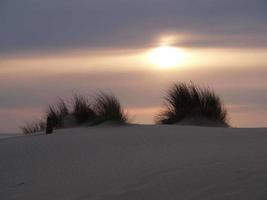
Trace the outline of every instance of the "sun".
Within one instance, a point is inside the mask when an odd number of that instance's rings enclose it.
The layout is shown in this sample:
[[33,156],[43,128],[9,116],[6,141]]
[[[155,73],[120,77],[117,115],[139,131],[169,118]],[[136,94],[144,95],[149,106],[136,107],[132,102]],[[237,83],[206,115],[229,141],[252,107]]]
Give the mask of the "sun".
[[182,63],[183,62],[185,58],[185,54],[183,50],[179,48],[171,46],[161,46],[156,48],[155,48],[150,51],[149,50],[148,57],[149,61],[153,64],[161,68],[168,68],[175,67]]

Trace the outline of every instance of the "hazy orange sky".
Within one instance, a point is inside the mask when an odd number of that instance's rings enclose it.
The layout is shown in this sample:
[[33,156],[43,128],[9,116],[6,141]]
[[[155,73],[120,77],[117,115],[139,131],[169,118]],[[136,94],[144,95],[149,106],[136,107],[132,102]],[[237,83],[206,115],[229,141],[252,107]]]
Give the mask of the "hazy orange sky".
[[[262,0],[251,1],[247,0],[227,1],[208,0],[198,1],[150,0],[146,1],[98,0],[87,1],[79,0],[39,0],[9,1],[0,1],[0,132],[17,132],[19,126],[34,119],[41,117],[47,105],[56,101],[58,97],[70,99],[75,91],[92,97],[99,90],[115,93],[129,113],[133,122],[142,123],[153,123],[153,116],[159,111],[162,104],[162,98],[170,85],[177,81],[194,82],[198,84],[212,88],[224,101],[229,111],[230,124],[239,127],[252,127],[267,126],[267,28],[265,24],[267,17],[267,3]],[[158,53],[157,48],[162,46],[173,47],[178,51],[167,51],[167,57],[162,57],[163,52]],[[166,61],[169,65],[173,58],[172,66],[162,66]],[[168,57],[172,52],[175,58]]]

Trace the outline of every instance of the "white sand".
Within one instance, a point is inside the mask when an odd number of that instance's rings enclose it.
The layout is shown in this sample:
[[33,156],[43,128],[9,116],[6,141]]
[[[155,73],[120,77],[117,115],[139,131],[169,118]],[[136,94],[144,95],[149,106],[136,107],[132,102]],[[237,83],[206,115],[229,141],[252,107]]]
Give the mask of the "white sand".
[[97,200],[254,200],[267,200],[267,129],[238,129],[172,126],[136,126],[79,128],[56,131],[57,134],[9,138],[0,140],[0,200],[14,199],[23,200],[84,200],[88,199]]

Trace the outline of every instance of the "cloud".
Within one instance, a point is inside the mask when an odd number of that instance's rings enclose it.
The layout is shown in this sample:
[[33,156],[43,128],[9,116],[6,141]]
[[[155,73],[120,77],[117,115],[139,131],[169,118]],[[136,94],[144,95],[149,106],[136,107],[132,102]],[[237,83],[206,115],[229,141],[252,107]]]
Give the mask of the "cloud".
[[252,68],[241,71],[238,69],[226,69],[222,67],[221,69],[216,69],[195,73],[195,70],[155,72],[151,71],[115,71],[113,72],[91,71],[80,73],[79,72],[67,75],[63,74],[59,74],[48,76],[15,76],[11,74],[1,78],[5,84],[0,85],[0,100],[1,98],[0,108],[22,108],[24,107],[45,108],[48,103],[54,103],[58,97],[70,98],[72,94],[77,91],[89,96],[94,94],[100,90],[111,91],[120,98],[123,103],[129,107],[152,107],[161,105],[163,97],[167,89],[173,82],[193,80],[196,83],[205,86],[210,86],[224,99],[227,104],[253,104],[261,106],[266,105],[267,93],[267,83],[266,76],[267,72],[266,68]]
[[88,96],[94,96],[99,90],[103,90],[107,92],[113,92],[120,100],[124,107],[128,108],[130,114],[135,122],[149,123],[153,122],[153,117],[157,110],[163,103],[163,97],[169,86],[176,81],[187,81],[191,80],[200,85],[212,87],[217,94],[221,96],[224,102],[228,105],[232,124],[236,126],[261,126],[266,125],[265,117],[267,114],[266,102],[267,96],[267,91],[266,68],[249,68],[241,71],[238,69],[230,69],[220,68],[200,71],[196,73],[196,70],[174,71],[166,71],[154,72],[150,70],[144,71],[127,71],[123,72],[119,71],[110,72],[96,71],[92,71],[81,73],[77,72],[69,75],[59,74],[48,76],[37,76],[28,74],[27,76],[18,75],[11,74],[3,76],[1,78],[0,93],[0,126],[2,131],[16,131],[18,126],[27,121],[33,120],[41,117],[48,104],[56,102],[59,97],[70,100],[71,96],[74,92],[80,92]]
[[4,1],[4,6],[0,12],[0,22],[1,26],[0,33],[0,53],[40,49],[55,49],[81,47],[110,47],[133,46],[138,47],[152,44],[156,36],[167,33],[182,33],[196,36],[183,42],[184,45],[195,46],[267,46],[266,36],[267,32],[266,21],[266,1],[260,0],[237,0],[233,1],[227,0],[223,1],[219,0],[199,0],[195,1],[191,0],[139,0],[133,1],[127,0],[116,0],[112,1],[104,0],[93,0],[89,1],[77,0],[48,0],[44,1],[38,0],[25,0],[23,1]]
[[[93,94],[99,90],[113,91],[127,108],[133,111],[140,121],[149,121],[149,114],[162,104],[162,95],[173,81],[187,81],[192,80],[198,84],[211,86],[224,100],[229,105],[236,105],[230,108],[234,123],[240,125],[266,124],[266,120],[258,120],[266,115],[266,101],[267,97],[266,84],[266,55],[253,51],[257,48],[267,48],[267,28],[266,24],[267,16],[267,0],[261,0],[126,0],[26,0],[20,1],[0,0],[0,62],[1,66],[0,103],[0,124],[10,131],[14,127],[11,122],[14,116],[17,125],[25,119],[35,118],[49,103],[54,103],[58,97],[69,98],[77,89],[85,95]],[[71,56],[61,55],[59,59],[52,60],[49,65],[45,60],[47,54],[57,56],[56,52],[63,52],[78,48],[104,49],[121,50],[125,56],[125,49],[139,51],[158,44],[159,39],[165,36],[173,36],[178,39],[173,44],[184,47],[199,47],[203,49],[189,48],[201,56],[196,59],[197,68],[181,69],[157,73],[150,70],[140,70],[135,62],[125,64],[121,62],[121,66],[115,66],[120,62],[102,57],[94,60],[104,61],[100,65],[94,66],[88,52],[87,60],[71,59]],[[30,56],[40,50],[42,55],[31,64],[25,60],[16,57],[19,52],[29,52]],[[227,56],[218,57],[207,50],[212,47],[223,47],[228,52]],[[86,67],[87,61],[94,70],[78,70],[79,64]],[[125,70],[102,70],[106,63],[114,69],[129,67]],[[246,112],[251,113],[251,122],[240,115]],[[201,65],[200,60],[208,57],[209,62]],[[144,108],[147,113],[143,119],[140,113]],[[245,53],[238,54],[239,48],[246,48]],[[9,58],[8,62],[3,58]],[[28,114],[25,110],[33,113]],[[69,69],[70,65],[73,72]]]

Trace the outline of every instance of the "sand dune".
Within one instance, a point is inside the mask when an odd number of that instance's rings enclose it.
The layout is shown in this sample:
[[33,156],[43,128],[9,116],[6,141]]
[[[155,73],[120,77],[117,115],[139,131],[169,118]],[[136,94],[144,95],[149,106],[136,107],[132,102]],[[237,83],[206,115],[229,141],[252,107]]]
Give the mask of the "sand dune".
[[84,200],[88,199],[97,200],[139,200],[143,199],[160,200],[176,200],[180,199],[193,200],[250,200],[267,199],[267,129],[249,129],[215,128],[176,126],[158,126],[133,125],[112,127],[107,126],[88,128],[80,128],[57,130],[56,134],[7,138],[0,141],[0,199],[6,200],[13,199],[25,200],[34,199],[42,200],[46,199],[53,200]]
[[0,139],[8,138],[20,136],[23,136],[23,134],[9,133],[0,133]]

